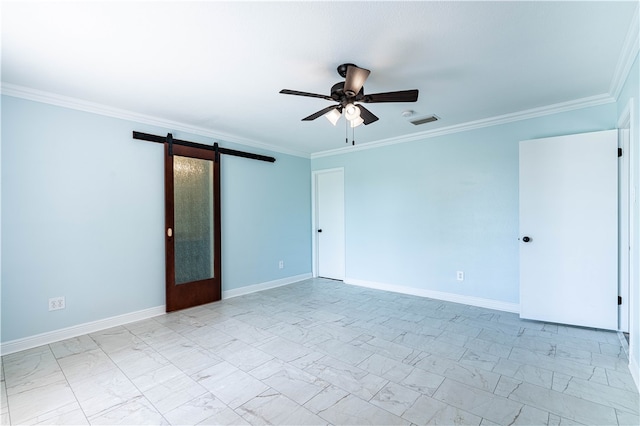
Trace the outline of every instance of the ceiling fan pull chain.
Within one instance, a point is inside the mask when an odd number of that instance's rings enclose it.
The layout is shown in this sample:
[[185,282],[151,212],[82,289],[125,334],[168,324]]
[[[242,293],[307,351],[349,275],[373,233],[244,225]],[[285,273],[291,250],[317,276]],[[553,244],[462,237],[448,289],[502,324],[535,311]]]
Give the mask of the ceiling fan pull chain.
[[355,127],[352,127],[352,146],[356,145],[355,144]]
[[348,130],[349,124],[348,120],[345,119],[345,143],[349,144],[348,143]]

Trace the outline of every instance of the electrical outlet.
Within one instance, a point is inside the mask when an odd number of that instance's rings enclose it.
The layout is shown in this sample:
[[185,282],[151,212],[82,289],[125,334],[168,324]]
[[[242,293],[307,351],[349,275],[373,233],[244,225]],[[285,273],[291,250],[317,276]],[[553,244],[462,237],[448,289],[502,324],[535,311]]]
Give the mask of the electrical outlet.
[[280,260],[278,265],[279,267],[279,269],[284,269],[284,261],[282,260]]
[[456,279],[459,281],[463,281],[464,279],[464,272],[462,271],[457,271],[456,275]]
[[49,305],[48,303],[49,311],[64,309],[65,309],[66,305],[65,301],[65,297],[55,297],[49,299]]

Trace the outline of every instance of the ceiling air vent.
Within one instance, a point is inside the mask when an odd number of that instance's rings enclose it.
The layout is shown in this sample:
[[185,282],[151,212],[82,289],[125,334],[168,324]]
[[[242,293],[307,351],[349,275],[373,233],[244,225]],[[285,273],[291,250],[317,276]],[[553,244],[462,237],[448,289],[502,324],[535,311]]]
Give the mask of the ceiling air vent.
[[409,121],[413,124],[416,125],[420,125],[432,122],[439,120],[439,119],[440,118],[435,115],[425,117]]

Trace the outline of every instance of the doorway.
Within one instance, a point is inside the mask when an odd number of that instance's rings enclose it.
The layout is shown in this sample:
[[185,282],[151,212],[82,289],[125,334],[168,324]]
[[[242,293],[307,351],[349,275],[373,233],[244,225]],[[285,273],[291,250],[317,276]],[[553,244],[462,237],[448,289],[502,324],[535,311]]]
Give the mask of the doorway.
[[219,153],[211,150],[165,143],[165,209],[166,311],[168,312],[221,300],[220,172]]
[[344,168],[314,171],[312,180],[313,220],[313,262],[314,276],[340,280],[344,280],[345,276],[345,221],[344,188]]

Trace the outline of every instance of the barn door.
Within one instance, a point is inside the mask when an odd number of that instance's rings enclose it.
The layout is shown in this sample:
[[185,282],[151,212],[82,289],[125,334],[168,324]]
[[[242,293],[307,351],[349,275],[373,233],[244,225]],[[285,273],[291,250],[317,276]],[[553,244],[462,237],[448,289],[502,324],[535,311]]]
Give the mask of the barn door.
[[165,158],[166,280],[166,308],[167,312],[216,301],[221,299],[221,288],[220,185],[219,154],[215,151],[165,143]]

